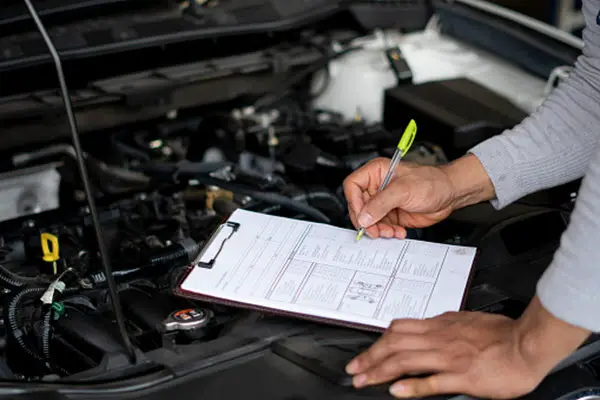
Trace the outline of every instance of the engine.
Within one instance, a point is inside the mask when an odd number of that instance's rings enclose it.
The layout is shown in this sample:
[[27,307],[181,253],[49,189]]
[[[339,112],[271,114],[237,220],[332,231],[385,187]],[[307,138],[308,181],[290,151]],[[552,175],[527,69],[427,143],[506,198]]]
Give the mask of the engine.
[[[171,291],[217,226],[237,208],[351,228],[341,182],[349,173],[375,157],[392,155],[405,120],[415,117],[426,134],[419,139],[405,158],[409,161],[432,165],[445,163],[462,154],[467,148],[517,122],[526,114],[474,82],[452,78],[418,85],[407,83],[410,67],[388,52],[374,51],[387,69],[382,77],[369,76],[381,96],[379,109],[353,112],[348,104],[361,98],[344,98],[340,75],[318,74],[311,81],[312,73],[323,69],[311,67],[292,76],[274,91],[252,98],[167,114],[163,119],[138,123],[83,137],[85,161],[91,180],[106,249],[100,249],[75,156],[69,141],[8,153],[11,166],[6,168],[0,190],[6,210],[0,223],[0,285],[2,289],[3,355],[0,361],[2,378],[33,380],[94,376],[127,355],[127,349],[119,337],[123,330],[135,348],[144,353],[159,349],[212,341],[228,333],[241,312],[237,309],[181,299]],[[410,237],[445,242],[473,244],[474,238],[489,239],[497,251],[505,250],[505,259],[514,259],[533,246],[518,247],[531,237],[535,224],[523,217],[508,235],[512,247],[500,247],[481,217],[459,215],[432,229],[409,231]],[[526,304],[484,285],[472,297],[471,307],[515,314]],[[100,254],[104,252],[110,262],[126,324],[123,328],[116,323]],[[540,244],[541,254],[550,254],[565,223],[557,216],[556,228]],[[491,257],[481,273],[484,277],[499,269]],[[356,79],[350,72],[344,72],[341,79]],[[495,113],[490,113],[489,102],[495,103]],[[563,210],[550,209],[560,216]]]

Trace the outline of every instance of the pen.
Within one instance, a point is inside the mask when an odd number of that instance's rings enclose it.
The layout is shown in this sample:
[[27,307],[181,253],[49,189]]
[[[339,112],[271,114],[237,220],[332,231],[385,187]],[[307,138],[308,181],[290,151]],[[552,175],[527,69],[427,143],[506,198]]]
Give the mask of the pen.
[[[400,161],[408,151],[412,145],[417,131],[417,126],[415,121],[411,119],[398,144],[393,156],[387,173],[383,181],[378,190],[379,193],[388,185]],[[358,232],[356,239],[356,241],[360,240],[364,233],[365,228],[361,227]]]

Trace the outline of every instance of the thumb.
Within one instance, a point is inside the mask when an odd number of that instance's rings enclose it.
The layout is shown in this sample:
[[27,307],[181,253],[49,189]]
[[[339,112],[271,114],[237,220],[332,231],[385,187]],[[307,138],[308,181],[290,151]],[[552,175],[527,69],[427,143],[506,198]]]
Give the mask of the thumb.
[[357,219],[360,226],[367,228],[377,223],[391,211],[399,206],[398,191],[396,187],[390,185],[383,190],[372,197],[365,205],[360,212]]

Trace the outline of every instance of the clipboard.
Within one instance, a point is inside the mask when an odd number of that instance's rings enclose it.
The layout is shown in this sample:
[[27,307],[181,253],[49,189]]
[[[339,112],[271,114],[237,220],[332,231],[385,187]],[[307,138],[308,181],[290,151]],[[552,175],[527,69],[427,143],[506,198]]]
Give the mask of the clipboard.
[[[288,317],[300,319],[310,322],[318,323],[372,332],[382,332],[386,329],[362,324],[352,323],[299,313],[284,311],[278,309],[241,302],[200,294],[182,289],[181,286],[191,272],[195,268],[201,268],[212,269],[226,242],[238,231],[241,224],[233,221],[227,221],[217,227],[193,262],[189,265],[173,291],[174,295],[184,298],[238,308],[266,313],[275,316]],[[217,252],[208,262],[201,262],[206,252],[212,245],[221,232],[226,229],[231,229],[230,234],[222,240]]]
[[[182,286],[191,273],[197,268],[210,269],[214,268],[216,261],[221,254],[227,242],[238,233],[242,224],[233,220],[227,220],[216,228],[204,245],[199,253],[193,261],[189,264],[176,286],[172,291],[174,295],[188,299],[260,312],[276,316],[299,319],[311,322],[353,329],[370,332],[380,333],[384,332],[387,328],[325,317],[270,307],[203,294],[183,289]],[[228,235],[221,239],[216,252],[208,261],[202,261],[207,252],[215,243],[220,234],[225,231],[229,231]],[[474,268],[471,268],[464,292],[461,301],[460,310],[464,310],[469,287],[473,278]],[[474,265],[478,254],[478,250],[476,250],[472,265]]]

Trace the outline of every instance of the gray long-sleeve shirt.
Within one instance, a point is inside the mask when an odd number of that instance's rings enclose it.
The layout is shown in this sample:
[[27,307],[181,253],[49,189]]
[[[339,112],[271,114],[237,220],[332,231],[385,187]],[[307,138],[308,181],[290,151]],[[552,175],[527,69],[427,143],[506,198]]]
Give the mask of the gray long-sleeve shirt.
[[496,190],[496,197],[491,203],[499,209],[528,194],[565,183],[583,177],[577,201],[568,227],[561,239],[561,243],[549,267],[538,283],[537,294],[545,308],[557,317],[567,322],[600,333],[600,149],[597,145],[600,138],[600,0],[583,0],[583,8],[586,24],[583,36],[585,44],[582,55],[578,58],[574,70],[566,81],[557,87],[538,110],[513,129],[486,141],[470,150],[481,162],[489,175]]

